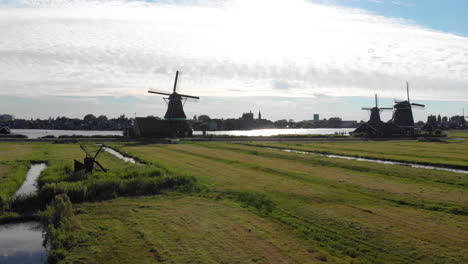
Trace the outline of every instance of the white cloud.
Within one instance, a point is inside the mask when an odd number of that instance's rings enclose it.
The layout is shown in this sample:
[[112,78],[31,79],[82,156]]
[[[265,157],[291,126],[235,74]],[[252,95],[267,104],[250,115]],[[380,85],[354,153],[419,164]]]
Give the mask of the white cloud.
[[413,86],[412,95],[418,99],[457,100],[468,97],[468,39],[423,28],[403,20],[380,17],[363,11],[315,4],[302,0],[243,0],[213,1],[188,1],[178,4],[174,1],[152,2],[126,1],[32,1],[7,1],[0,9],[0,88],[3,95],[105,96],[144,95],[149,87],[171,90],[175,70],[181,70],[183,74],[181,89],[184,93],[217,96],[263,96],[314,97],[318,94],[333,96],[368,96],[375,92],[388,97],[405,97],[404,82],[408,79]]

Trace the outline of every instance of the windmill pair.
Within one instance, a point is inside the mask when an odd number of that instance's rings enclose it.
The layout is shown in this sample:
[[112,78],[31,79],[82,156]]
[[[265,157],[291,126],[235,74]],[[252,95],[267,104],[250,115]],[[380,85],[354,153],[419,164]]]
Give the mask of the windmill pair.
[[411,103],[409,95],[409,85],[407,81],[407,101],[401,101],[395,100],[395,104],[393,108],[379,108],[377,94],[375,96],[375,107],[369,108],[371,107],[363,107],[362,110],[367,110],[371,112],[370,119],[368,123],[381,123],[380,112],[388,110],[394,110],[392,118],[390,122],[395,124],[403,128],[414,128],[414,120],[412,112],[413,107],[424,109],[425,105],[416,103]]

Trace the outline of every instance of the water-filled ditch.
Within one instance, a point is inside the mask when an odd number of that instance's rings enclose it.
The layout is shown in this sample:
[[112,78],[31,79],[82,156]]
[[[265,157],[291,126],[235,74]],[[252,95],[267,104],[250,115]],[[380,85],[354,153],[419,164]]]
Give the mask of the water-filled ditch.
[[322,156],[331,158],[335,158],[360,161],[367,162],[377,163],[394,165],[409,166],[409,167],[427,169],[446,171],[458,173],[468,174],[468,170],[451,168],[441,166],[427,165],[400,161],[382,160],[380,159],[366,158],[334,154],[326,154],[318,152],[310,151],[302,151],[291,149],[275,147],[259,146],[257,147],[262,147],[268,149],[272,149],[279,150],[287,152],[302,154],[310,154]]
[[133,158],[129,157],[128,157],[113,149],[108,147],[103,147],[104,150],[109,153],[122,160],[126,162],[129,162],[135,164],[141,164]]
[[[29,263],[33,264],[38,263],[45,263],[47,258],[47,250],[44,241],[44,230],[40,223],[35,221],[29,221],[27,222],[15,223],[0,225],[0,263],[4,264],[15,263]],[[22,185],[15,194],[15,196],[26,195],[37,191],[36,181],[42,171],[47,167],[45,163],[40,163],[38,164],[32,164],[26,176],[26,179]]]

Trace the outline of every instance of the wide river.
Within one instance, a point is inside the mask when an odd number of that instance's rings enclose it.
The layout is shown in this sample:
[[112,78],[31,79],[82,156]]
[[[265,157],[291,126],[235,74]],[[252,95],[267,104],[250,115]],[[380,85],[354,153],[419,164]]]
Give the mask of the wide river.
[[56,130],[34,129],[11,129],[11,133],[26,135],[28,138],[35,139],[51,135],[57,137],[67,135],[79,135],[86,136],[101,135],[99,136],[105,135],[105,136],[109,135],[122,136],[124,131],[108,131],[86,130]]
[[[216,135],[239,136],[265,136],[288,135],[308,135],[312,134],[316,135],[347,134],[355,129],[353,128],[323,128],[309,129],[300,128],[296,129],[267,129],[245,130],[221,131],[207,131],[207,135]],[[32,129],[11,129],[12,133],[25,135],[29,138],[34,139],[50,135],[57,137],[64,135],[82,135],[86,136],[101,135],[109,135],[122,136],[124,131],[116,131],[76,130],[54,130]],[[202,135],[202,131],[194,131],[193,135]]]

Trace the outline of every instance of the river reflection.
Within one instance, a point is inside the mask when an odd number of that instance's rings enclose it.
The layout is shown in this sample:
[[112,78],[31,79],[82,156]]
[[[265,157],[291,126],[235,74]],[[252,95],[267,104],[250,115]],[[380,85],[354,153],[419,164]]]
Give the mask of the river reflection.
[[47,257],[47,253],[46,249],[43,245],[43,240],[44,242],[42,227],[38,222],[22,222],[24,223],[19,223],[0,225],[0,263],[5,264],[16,263],[41,264],[46,262]]

